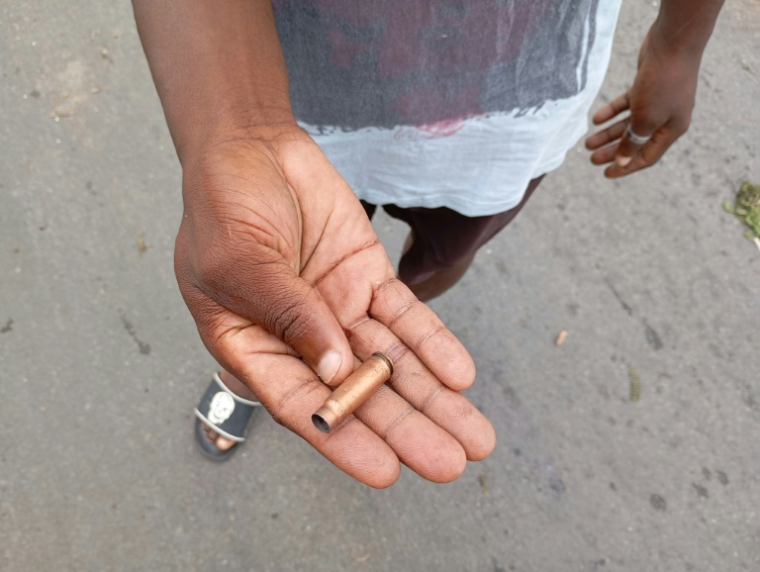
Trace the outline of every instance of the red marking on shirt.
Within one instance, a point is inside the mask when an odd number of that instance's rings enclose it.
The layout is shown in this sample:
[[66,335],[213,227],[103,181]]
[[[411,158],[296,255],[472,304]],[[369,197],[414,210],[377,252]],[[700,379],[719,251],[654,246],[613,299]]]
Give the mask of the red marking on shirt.
[[429,124],[418,126],[417,129],[435,137],[447,137],[453,135],[461,130],[464,126],[465,117],[460,117],[462,118],[449,119]]

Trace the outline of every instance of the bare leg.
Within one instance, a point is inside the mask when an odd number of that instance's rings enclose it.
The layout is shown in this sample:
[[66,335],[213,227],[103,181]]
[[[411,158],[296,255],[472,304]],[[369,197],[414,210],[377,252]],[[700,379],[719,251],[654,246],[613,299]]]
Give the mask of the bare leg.
[[[408,286],[420,301],[427,302],[442,294],[456,284],[464,275],[474,260],[475,252],[472,255],[462,260],[455,266],[445,269],[439,271],[429,278],[419,283]],[[402,249],[402,256],[411,248],[413,241],[413,233],[410,232]]]
[[419,283],[409,286],[413,293],[422,301],[426,302],[442,294],[456,284],[464,275],[474,260],[475,254],[472,255],[463,260],[456,266],[439,271],[429,278]]

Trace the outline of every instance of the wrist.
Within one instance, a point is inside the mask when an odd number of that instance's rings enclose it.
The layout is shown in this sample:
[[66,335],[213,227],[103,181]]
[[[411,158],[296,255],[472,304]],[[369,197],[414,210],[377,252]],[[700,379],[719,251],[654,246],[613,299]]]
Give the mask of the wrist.
[[683,45],[679,45],[666,41],[655,23],[650,30],[643,44],[639,54],[638,68],[640,72],[645,62],[670,77],[691,78],[696,82],[700,69],[703,50],[696,48],[691,49]]
[[239,99],[237,103],[218,104],[213,108],[209,106],[213,111],[193,121],[185,122],[186,127],[177,133],[172,133],[178,157],[183,166],[193,161],[204,154],[211,148],[233,140],[258,140],[264,142],[274,141],[284,133],[299,129],[287,99],[280,105],[262,105],[256,101],[255,97]]
[[673,38],[668,36],[667,27],[663,26],[658,20],[654,23],[650,36],[650,42],[652,50],[660,57],[671,59],[676,58],[699,64],[707,42],[692,41],[685,38]]
[[211,2],[204,0],[170,0],[159,2],[148,0],[133,0],[138,28],[180,161],[185,161],[194,156],[212,140],[242,129],[255,131],[260,126],[287,124],[296,124],[290,106],[287,68],[278,37],[270,0],[250,0]]
[[658,52],[686,58],[699,62],[706,47],[713,30],[724,0],[662,0],[659,14],[652,27],[650,35],[656,46]]

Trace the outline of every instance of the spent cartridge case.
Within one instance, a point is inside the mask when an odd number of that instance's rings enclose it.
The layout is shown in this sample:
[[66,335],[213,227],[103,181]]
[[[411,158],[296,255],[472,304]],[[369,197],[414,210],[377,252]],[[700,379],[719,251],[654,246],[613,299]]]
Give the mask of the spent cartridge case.
[[315,426],[322,431],[328,433],[344,420],[372,395],[376,389],[388,381],[393,371],[392,361],[382,353],[378,352],[373,354],[363,363],[339,386],[334,390],[324,403],[312,416],[312,420]]

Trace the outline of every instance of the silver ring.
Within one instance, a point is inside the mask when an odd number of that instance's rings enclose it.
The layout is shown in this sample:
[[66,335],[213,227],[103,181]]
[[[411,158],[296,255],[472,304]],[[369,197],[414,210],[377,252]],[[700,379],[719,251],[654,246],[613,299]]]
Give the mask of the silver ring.
[[625,134],[628,139],[634,144],[640,146],[646,144],[651,138],[651,136],[641,136],[637,134],[633,131],[630,122],[626,128]]

